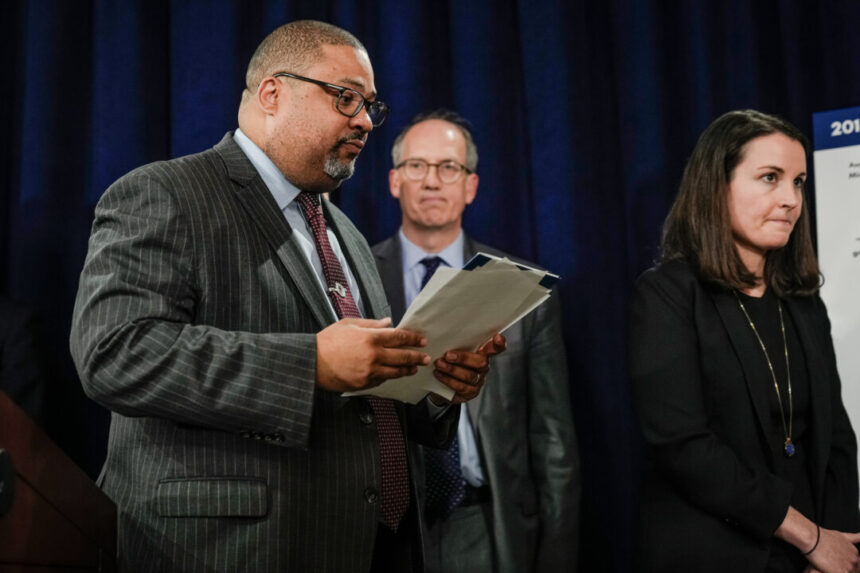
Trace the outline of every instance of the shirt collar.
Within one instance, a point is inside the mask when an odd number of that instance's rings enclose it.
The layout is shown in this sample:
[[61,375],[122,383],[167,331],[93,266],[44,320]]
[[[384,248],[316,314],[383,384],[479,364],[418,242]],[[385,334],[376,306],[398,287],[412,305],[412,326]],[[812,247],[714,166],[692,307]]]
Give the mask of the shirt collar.
[[272,161],[241,129],[237,128],[234,133],[234,140],[246,155],[261,177],[275,199],[282,212],[299,194],[300,190],[288,180]]
[[437,253],[428,253],[412,242],[406,237],[401,226],[398,233],[402,249],[402,264],[404,272],[412,270],[415,266],[419,265],[421,260],[429,256],[439,256],[447,266],[458,269],[463,267],[464,259],[464,235],[461,229],[455,240],[443,250]]

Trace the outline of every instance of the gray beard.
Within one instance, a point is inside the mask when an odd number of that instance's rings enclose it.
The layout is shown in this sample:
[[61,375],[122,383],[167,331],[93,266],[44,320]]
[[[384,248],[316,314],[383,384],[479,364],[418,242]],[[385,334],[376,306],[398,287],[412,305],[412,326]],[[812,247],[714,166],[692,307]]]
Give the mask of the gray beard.
[[324,166],[324,172],[335,181],[340,182],[348,179],[354,174],[355,166],[355,159],[351,160],[345,163],[340,161],[334,151],[327,156]]

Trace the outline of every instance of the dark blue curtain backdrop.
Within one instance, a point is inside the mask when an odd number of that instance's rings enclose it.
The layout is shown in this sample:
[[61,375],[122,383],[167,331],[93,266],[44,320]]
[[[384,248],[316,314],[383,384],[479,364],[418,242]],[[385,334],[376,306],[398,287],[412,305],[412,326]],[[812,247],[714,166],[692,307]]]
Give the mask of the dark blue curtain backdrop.
[[630,570],[639,447],[625,369],[626,304],[635,277],[654,260],[661,225],[696,137],[711,120],[726,110],[749,107],[783,115],[810,134],[812,112],[860,104],[860,3],[855,0],[687,0],[505,0],[252,1],[224,0],[9,0],[0,4],[3,68],[0,95],[0,292],[38,310],[45,321],[55,366],[50,435],[91,474],[96,474],[104,456],[108,415],[83,396],[67,351],[70,318],[95,203],[110,182],[138,165],[205,149],[234,127],[246,64],[256,44],[277,25],[296,18],[324,19],[352,31],[366,44],[374,64],[378,91],[394,110],[387,124],[373,134],[358,163],[357,173],[334,197],[373,244],[396,230],[400,211],[387,192],[390,146],[399,127],[417,112],[440,106],[455,108],[472,121],[481,157],[479,197],[466,213],[466,227],[473,237],[535,261],[560,274],[573,400],[584,470],[583,562],[599,570]]

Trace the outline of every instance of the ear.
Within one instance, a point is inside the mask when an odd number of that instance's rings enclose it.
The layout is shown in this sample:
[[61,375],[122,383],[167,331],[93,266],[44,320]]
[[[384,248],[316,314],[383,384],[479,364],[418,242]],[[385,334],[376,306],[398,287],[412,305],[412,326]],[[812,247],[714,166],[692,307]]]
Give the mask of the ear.
[[389,172],[389,189],[390,193],[394,198],[399,200],[400,196],[400,186],[401,182],[400,173],[398,169],[391,169]]
[[476,196],[479,181],[479,177],[476,173],[472,173],[467,176],[465,184],[465,204],[471,204]]
[[266,115],[275,115],[278,109],[278,106],[282,99],[287,96],[287,90],[281,88],[284,87],[278,79],[270,76],[264,79],[260,84],[255,95],[257,102]]

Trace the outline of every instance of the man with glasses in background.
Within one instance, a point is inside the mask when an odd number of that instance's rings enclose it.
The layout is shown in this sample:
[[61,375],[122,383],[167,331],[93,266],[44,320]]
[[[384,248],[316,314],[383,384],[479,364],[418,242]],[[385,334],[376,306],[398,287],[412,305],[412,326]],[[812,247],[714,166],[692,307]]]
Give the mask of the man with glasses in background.
[[[389,308],[367,243],[342,212],[321,197],[348,178],[370,131],[384,121],[388,107],[377,99],[371,65],[365,48],[348,32],[322,22],[298,21],[278,28],[261,43],[250,61],[238,114],[239,129],[203,153],[140,167],[113,184],[99,201],[76,303],[71,338],[72,353],[87,394],[112,411],[108,456],[98,483],[118,505],[121,568],[136,571],[409,571],[421,565],[420,506],[415,502],[406,437],[428,444],[443,445],[455,431],[458,412],[436,396],[410,408],[386,399],[341,396],[344,391],[364,389],[430,365],[420,334],[390,327]],[[477,396],[491,356],[504,349],[504,338],[498,334],[478,352],[455,351],[432,363],[437,378],[455,390],[454,403]]]
[[[457,438],[445,449],[424,448],[424,515],[428,529],[424,539],[428,573],[462,571],[539,572],[576,571],[579,529],[579,504],[581,485],[577,445],[570,406],[569,385],[557,292],[549,300],[506,332],[508,351],[494,361],[487,388],[461,411]],[[393,168],[389,174],[390,192],[400,203],[403,221],[398,234],[372,247],[396,324],[439,265],[459,268],[478,251],[505,257],[504,253],[472,240],[462,232],[462,214],[476,197],[478,152],[466,121],[453,111],[441,110],[418,116],[401,130],[392,147]]]

